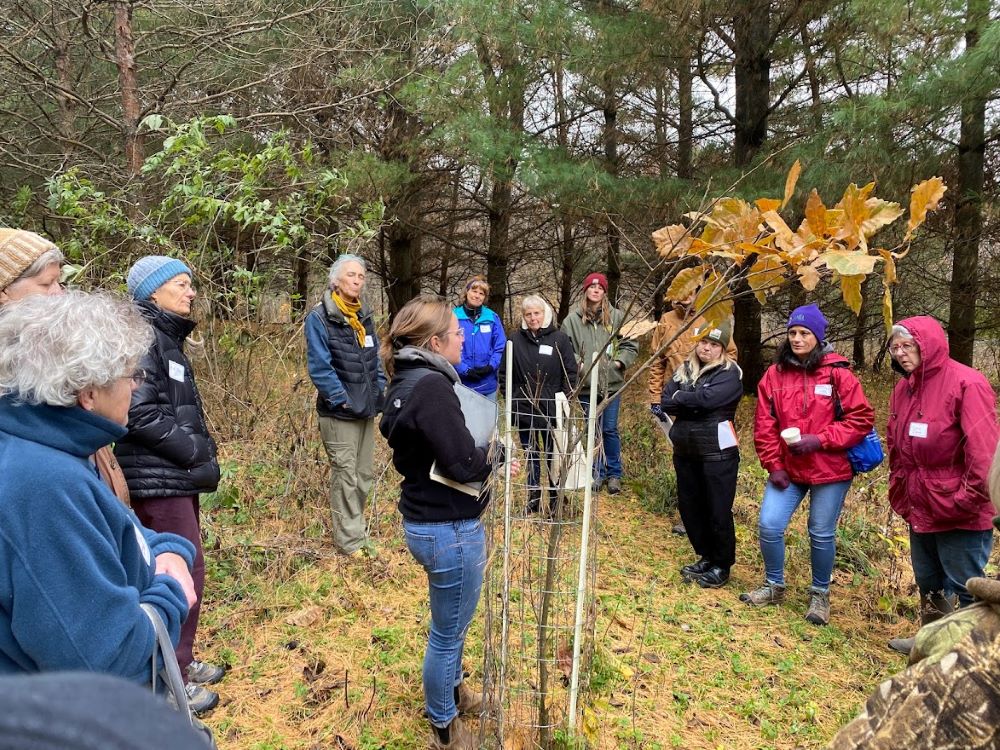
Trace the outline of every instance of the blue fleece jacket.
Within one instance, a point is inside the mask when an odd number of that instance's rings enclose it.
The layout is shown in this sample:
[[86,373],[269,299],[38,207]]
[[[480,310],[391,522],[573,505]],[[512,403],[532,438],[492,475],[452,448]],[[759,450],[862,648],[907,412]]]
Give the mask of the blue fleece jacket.
[[0,398],[0,673],[22,673],[61,670],[81,670],[112,674],[139,682],[150,681],[154,629],[139,604],[148,602],[158,609],[175,644],[188,610],[182,587],[174,578],[155,574],[156,556],[170,551],[181,555],[191,566],[194,554],[193,545],[177,535],[154,533],[144,528],[129,509],[123,506],[99,478],[89,458],[99,448],[123,437],[125,428],[81,408],[20,405],[5,397]]
[[[499,316],[488,307],[482,305],[474,321],[469,316],[462,304],[453,310],[465,335],[460,363],[455,368],[463,384],[483,395],[490,395],[496,392],[498,387],[498,379],[497,374],[504,351],[507,339]],[[484,378],[473,380],[468,378],[469,369],[488,366],[493,370]]]

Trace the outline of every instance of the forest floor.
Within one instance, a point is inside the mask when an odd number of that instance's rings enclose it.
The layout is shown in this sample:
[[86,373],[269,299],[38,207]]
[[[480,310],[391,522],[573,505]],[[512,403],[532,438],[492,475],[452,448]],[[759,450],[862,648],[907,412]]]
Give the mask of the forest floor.
[[[752,453],[752,400],[745,401],[740,416],[743,461],[736,507],[738,558],[730,585],[713,591],[682,583],[678,570],[694,558],[686,538],[670,534],[675,517],[669,450],[639,401],[627,401],[622,420],[627,481],[623,494],[599,497],[595,529],[597,556],[592,655],[583,699],[584,731],[592,748],[810,748],[823,746],[859,709],[875,685],[904,666],[904,659],[885,648],[888,638],[913,632],[915,616],[903,526],[886,508],[884,467],[860,478],[849,495],[840,527],[830,626],[820,628],[806,622],[809,547],[803,511],[798,512],[788,536],[789,599],[784,606],[751,610],[736,597],[763,580],[756,535],[756,514],[765,476]],[[376,461],[379,477],[370,516],[377,556],[345,559],[332,553],[325,528],[327,466],[313,424],[287,429],[272,456],[237,440],[227,443],[223,490],[204,499],[209,578],[200,634],[200,657],[230,664],[230,672],[219,688],[224,702],[207,718],[223,750],[424,748],[428,738],[421,691],[421,666],[428,624],[426,579],[405,548],[395,504],[397,480],[380,437]],[[489,602],[483,602],[464,657],[475,685],[483,667]],[[513,750],[531,746],[515,730],[505,744]],[[560,732],[551,747],[577,747]],[[885,385],[880,387],[878,413],[884,415]]]

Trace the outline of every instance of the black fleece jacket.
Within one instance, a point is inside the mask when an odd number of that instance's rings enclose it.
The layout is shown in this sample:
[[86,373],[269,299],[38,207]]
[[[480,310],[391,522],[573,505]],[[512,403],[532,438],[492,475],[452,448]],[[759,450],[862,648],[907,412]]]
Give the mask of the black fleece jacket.
[[441,357],[413,347],[405,347],[394,357],[395,372],[387,391],[380,429],[393,453],[393,465],[402,476],[399,510],[406,520],[414,522],[437,522],[478,518],[489,503],[488,492],[476,498],[430,479],[430,467],[436,461],[440,473],[462,483],[483,481],[490,475],[492,468],[485,449],[477,447],[465,423],[454,385],[458,380],[457,374]]
[[[513,361],[512,374],[513,399],[512,410],[518,427],[524,429],[547,429],[555,424],[555,394],[560,391],[569,396],[576,384],[577,374],[577,365],[572,343],[567,335],[550,324],[534,333],[523,327],[511,336]],[[505,362],[502,362],[500,372],[505,372]]]

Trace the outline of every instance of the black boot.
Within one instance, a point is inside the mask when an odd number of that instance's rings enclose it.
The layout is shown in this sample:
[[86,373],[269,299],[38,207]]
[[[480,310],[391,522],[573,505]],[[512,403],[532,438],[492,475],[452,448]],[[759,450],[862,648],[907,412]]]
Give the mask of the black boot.
[[680,570],[682,577],[686,580],[690,581],[706,572],[712,565],[711,561],[706,558],[702,557],[697,562],[683,566]]

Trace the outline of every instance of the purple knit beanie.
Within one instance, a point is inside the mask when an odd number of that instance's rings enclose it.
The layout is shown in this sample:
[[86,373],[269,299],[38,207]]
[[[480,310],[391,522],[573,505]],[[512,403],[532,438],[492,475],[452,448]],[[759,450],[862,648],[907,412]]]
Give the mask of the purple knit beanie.
[[788,320],[786,328],[790,328],[793,326],[800,326],[806,328],[812,332],[820,343],[824,341],[828,322],[823,315],[817,305],[813,304],[809,304],[797,308],[793,310]]

